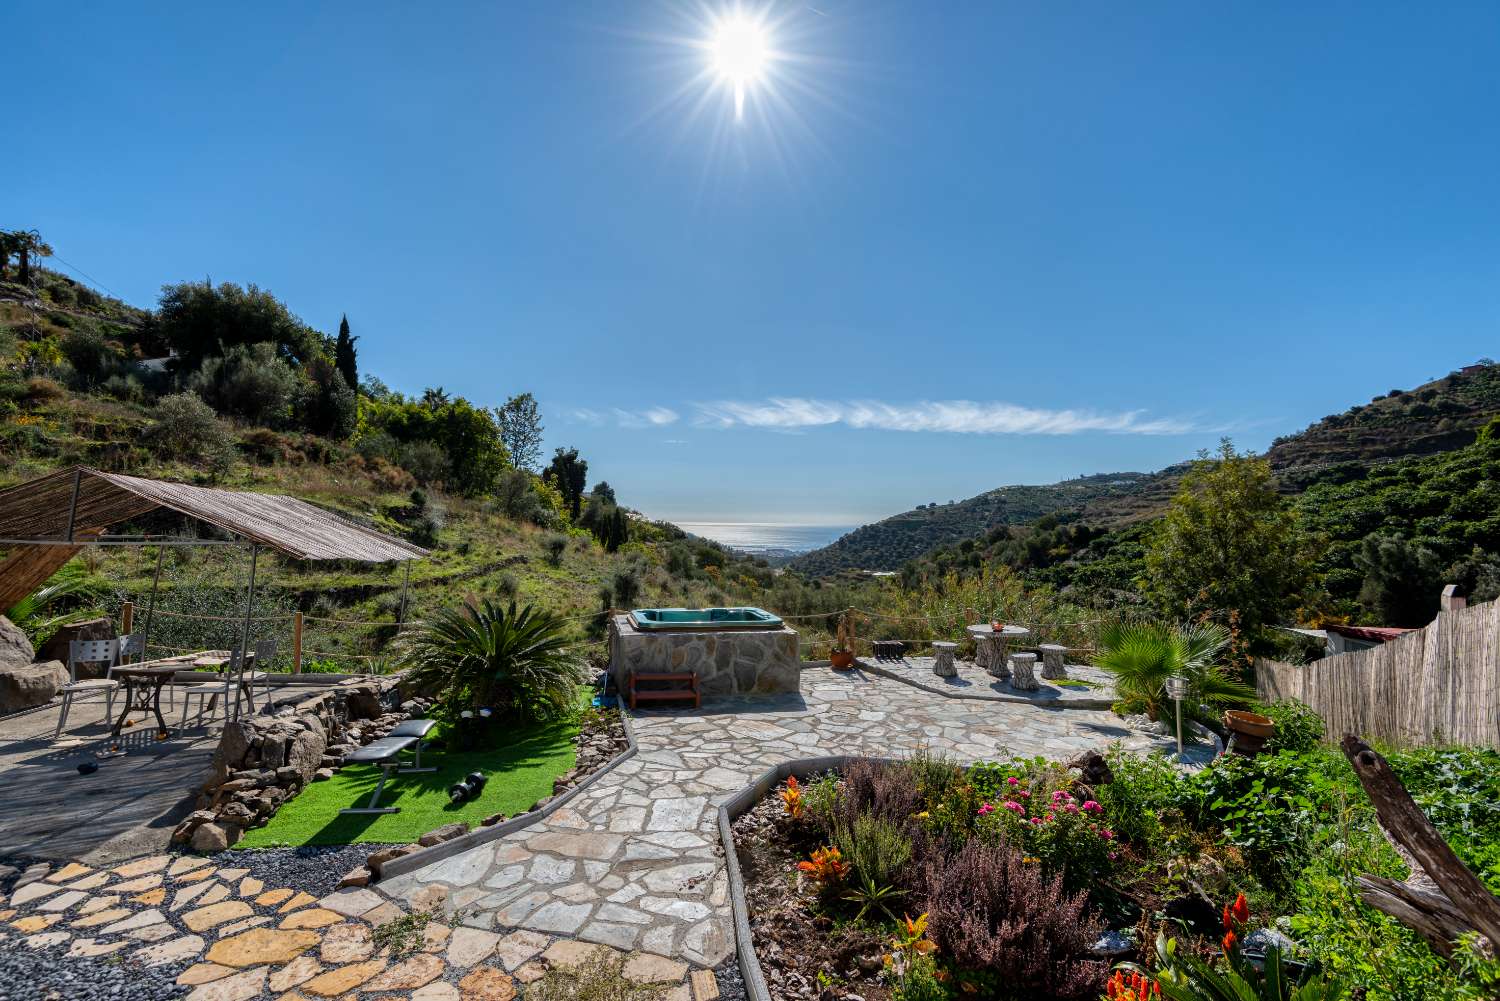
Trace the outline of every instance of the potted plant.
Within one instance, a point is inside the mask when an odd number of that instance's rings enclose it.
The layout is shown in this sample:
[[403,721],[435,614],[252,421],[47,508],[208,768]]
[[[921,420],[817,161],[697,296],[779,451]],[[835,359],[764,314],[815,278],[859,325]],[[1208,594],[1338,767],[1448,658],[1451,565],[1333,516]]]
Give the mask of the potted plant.
[[1241,753],[1252,755],[1259,753],[1275,730],[1275,721],[1266,716],[1243,710],[1227,710],[1223,718],[1225,726],[1233,736],[1233,748]]
[[847,670],[853,666],[855,656],[854,651],[854,631],[851,617],[847,613],[840,617],[830,657],[832,668],[839,670]]

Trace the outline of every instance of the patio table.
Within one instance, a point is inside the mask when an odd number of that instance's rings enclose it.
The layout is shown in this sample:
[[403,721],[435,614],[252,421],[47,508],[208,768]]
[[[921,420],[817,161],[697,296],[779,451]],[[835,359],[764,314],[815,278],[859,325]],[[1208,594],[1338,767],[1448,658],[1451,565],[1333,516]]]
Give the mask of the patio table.
[[150,710],[155,716],[158,726],[158,732],[164,735],[170,732],[160,710],[161,689],[183,668],[183,662],[161,663],[115,667],[110,675],[123,684],[124,708],[112,728],[111,737],[118,737],[131,710]]
[[1005,624],[999,632],[989,623],[969,625],[966,630],[976,641],[976,666],[997,677],[1009,676],[1009,668],[1007,663],[1009,646],[1013,642],[1030,636],[1030,630],[1022,626]]

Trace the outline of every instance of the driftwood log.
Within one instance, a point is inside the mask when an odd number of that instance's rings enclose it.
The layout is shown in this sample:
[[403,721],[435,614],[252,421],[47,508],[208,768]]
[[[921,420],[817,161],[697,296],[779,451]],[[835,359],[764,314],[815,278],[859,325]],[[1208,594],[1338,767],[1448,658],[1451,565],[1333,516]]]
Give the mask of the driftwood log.
[[1357,877],[1363,902],[1416,930],[1442,955],[1451,955],[1459,938],[1475,931],[1488,941],[1480,946],[1488,954],[1500,943],[1500,900],[1459,859],[1412,798],[1383,757],[1355,736],[1347,735],[1340,744],[1375,807],[1382,831],[1411,868],[1412,876],[1404,882],[1372,876]]

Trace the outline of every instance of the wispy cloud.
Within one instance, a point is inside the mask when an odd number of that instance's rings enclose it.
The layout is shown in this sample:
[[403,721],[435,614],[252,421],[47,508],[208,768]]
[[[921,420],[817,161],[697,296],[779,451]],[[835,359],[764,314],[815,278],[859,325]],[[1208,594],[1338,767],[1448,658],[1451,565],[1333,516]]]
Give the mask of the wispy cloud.
[[776,397],[758,401],[720,401],[696,404],[695,425],[724,429],[740,427],[789,432],[815,427],[841,425],[857,429],[978,434],[1066,435],[1088,432],[1147,435],[1173,435],[1206,430],[1189,419],[1150,417],[1144,409],[1109,413],[1075,409],[1055,410],[1032,408],[1009,403],[956,400],[893,404],[875,401],[840,402],[794,397]]
[[669,426],[681,419],[678,413],[666,407],[653,407],[643,410],[634,411],[617,408],[602,410],[582,408],[569,412],[569,416],[576,421],[587,424],[600,425],[612,423],[621,427],[634,429]]

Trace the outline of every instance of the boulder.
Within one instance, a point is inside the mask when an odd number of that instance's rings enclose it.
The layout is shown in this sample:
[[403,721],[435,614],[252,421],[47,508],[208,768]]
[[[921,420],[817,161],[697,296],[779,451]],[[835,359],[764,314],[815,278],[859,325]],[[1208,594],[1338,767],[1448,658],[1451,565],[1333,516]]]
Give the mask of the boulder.
[[215,853],[226,849],[239,840],[242,835],[242,830],[238,825],[210,822],[198,826],[193,832],[189,845],[193,850],[203,853]]
[[[68,662],[70,643],[75,640],[103,640],[114,639],[117,635],[114,621],[109,618],[102,617],[64,624],[43,645],[37,654],[37,659]],[[79,666],[79,677],[102,677],[106,668],[100,663]]]
[[323,734],[317,730],[302,730],[295,735],[287,750],[286,767],[294,768],[301,777],[304,784],[311,781],[322,764],[327,746]]
[[25,633],[4,616],[0,614],[0,668],[32,664],[35,659],[35,651]]
[[48,663],[8,665],[0,666],[0,713],[7,713],[46,704],[56,696],[60,688],[69,682],[69,675],[65,666],[56,660]]

